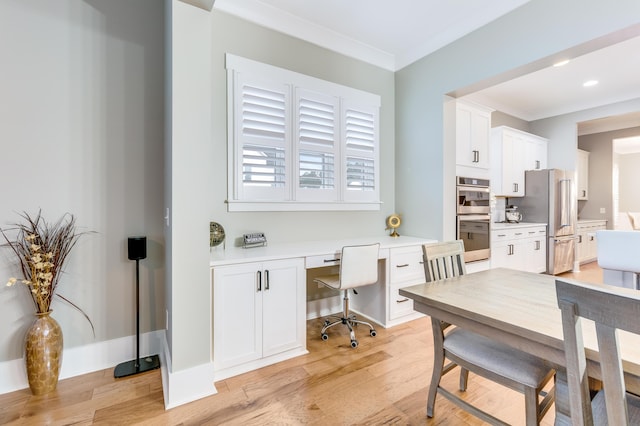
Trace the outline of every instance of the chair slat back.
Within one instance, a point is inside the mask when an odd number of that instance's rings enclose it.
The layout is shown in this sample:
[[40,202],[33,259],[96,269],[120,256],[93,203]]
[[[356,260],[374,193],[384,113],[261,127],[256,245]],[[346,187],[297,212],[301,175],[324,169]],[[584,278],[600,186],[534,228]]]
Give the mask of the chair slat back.
[[340,288],[352,288],[376,283],[378,280],[378,267],[379,243],[374,244],[353,246],[346,246],[342,248],[340,264]]
[[449,242],[426,244],[422,246],[425,272],[425,277],[427,282],[437,281],[466,274],[466,270],[464,260],[464,245],[461,239]]
[[556,284],[557,301],[562,313],[565,352],[572,422],[576,425],[592,425],[593,421],[589,391],[585,352],[582,332],[581,317],[594,321],[596,330],[608,422],[611,425],[625,425],[629,424],[624,380],[617,335],[619,329],[640,335],[640,323],[637,319],[640,314],[640,294],[635,290],[609,286],[602,286],[572,281],[557,279]]

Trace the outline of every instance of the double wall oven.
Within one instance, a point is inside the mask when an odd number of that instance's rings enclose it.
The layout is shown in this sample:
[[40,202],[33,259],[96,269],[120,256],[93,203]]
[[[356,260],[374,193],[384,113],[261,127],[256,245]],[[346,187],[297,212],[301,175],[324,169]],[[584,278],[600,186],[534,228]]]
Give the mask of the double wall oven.
[[490,189],[489,180],[483,179],[464,177],[457,177],[457,186],[456,190],[457,200],[457,206],[456,210],[457,218],[457,238],[464,242],[465,252],[465,262],[471,262],[490,258],[490,225],[491,221],[490,212]]

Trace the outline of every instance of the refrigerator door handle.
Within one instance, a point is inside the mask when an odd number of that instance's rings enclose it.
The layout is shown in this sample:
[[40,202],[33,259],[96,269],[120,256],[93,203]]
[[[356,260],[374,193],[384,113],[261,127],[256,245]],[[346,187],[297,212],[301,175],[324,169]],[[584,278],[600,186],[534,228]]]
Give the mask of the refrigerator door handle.
[[561,204],[560,209],[561,213],[560,222],[560,227],[570,226],[571,224],[570,212],[571,200],[571,179],[563,179],[559,181],[560,187],[560,200]]

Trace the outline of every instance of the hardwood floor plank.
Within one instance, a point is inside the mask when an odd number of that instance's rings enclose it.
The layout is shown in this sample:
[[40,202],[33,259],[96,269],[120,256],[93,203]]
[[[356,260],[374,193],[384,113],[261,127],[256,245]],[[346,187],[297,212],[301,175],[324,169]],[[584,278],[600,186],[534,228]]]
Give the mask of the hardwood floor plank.
[[[355,349],[350,348],[348,332],[342,327],[332,328],[327,342],[320,339],[321,319],[307,321],[307,346],[309,354],[215,383],[218,394],[168,410],[164,410],[160,369],[123,379],[113,379],[113,368],[60,381],[57,391],[45,396],[33,396],[28,389],[0,395],[0,425],[53,425],[132,424],[148,426],[167,425],[388,425],[483,425],[482,421],[461,410],[441,396],[437,396],[434,419],[426,418],[426,401],[433,360],[430,319],[425,317],[388,329],[378,327],[378,336],[371,339],[365,326],[355,329],[360,345]],[[461,396],[513,425],[524,425],[523,395],[471,374],[468,391]],[[602,282],[602,273],[595,263],[581,266],[581,272],[560,274],[591,282]],[[444,377],[441,383],[453,392],[457,389],[458,373],[453,372]],[[542,421],[543,426],[554,424],[553,408]]]

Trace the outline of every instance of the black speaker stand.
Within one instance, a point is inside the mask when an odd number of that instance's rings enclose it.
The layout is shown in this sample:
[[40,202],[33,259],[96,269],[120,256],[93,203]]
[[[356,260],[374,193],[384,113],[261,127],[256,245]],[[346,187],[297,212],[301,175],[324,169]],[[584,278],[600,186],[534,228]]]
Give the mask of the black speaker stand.
[[140,340],[139,317],[139,259],[136,259],[136,359],[118,364],[114,370],[114,378],[119,378],[133,375],[156,369],[160,367],[159,355],[153,355],[145,357],[141,360],[140,355]]

